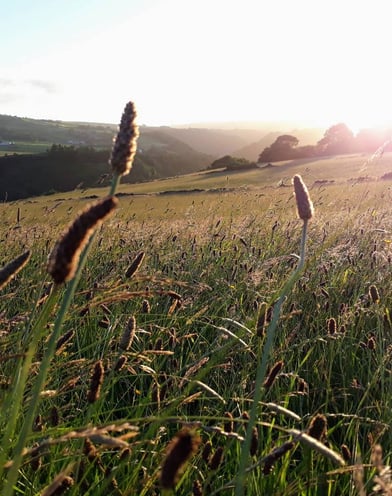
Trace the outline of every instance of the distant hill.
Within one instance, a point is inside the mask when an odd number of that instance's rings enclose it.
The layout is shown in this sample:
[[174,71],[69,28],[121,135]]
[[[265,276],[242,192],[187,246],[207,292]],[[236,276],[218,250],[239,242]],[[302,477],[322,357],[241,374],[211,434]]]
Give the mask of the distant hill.
[[[0,154],[9,156],[0,157],[0,198],[10,200],[43,194],[52,191],[64,191],[72,189],[81,184],[83,188],[95,186],[101,175],[109,173],[108,160],[114,137],[117,131],[117,125],[108,123],[65,122],[61,121],[31,119],[4,115],[0,115]],[[271,132],[267,124],[258,123],[256,130],[243,127],[228,129],[211,129],[195,127],[158,127],[140,126],[137,155],[131,173],[125,177],[123,182],[140,182],[190,173],[205,169],[216,159],[225,155],[230,155],[255,160],[265,147],[270,145],[279,135],[287,131],[287,124]],[[323,135],[322,131],[300,129],[291,132],[299,139],[301,144],[315,143]],[[19,145],[19,153],[26,152],[25,156],[17,155]],[[26,144],[31,144],[30,149],[25,150]],[[53,150],[52,144],[60,146]],[[8,148],[2,145],[12,143]]]
[[160,130],[166,134],[177,138],[186,143],[194,149],[198,151],[218,157],[232,153],[237,149],[245,146],[257,140],[260,136],[260,131],[253,129],[219,129],[199,128],[191,127],[187,128],[165,127],[161,127]]
[[61,144],[82,144],[87,146],[102,147],[110,147],[111,142],[116,130],[116,126],[112,124],[104,124],[69,122],[45,120],[41,120],[4,115],[0,115],[0,141],[43,142]]
[[[0,142],[12,142],[16,145],[7,148],[7,156],[0,157],[0,199],[12,200],[44,194],[53,191],[66,191],[74,188],[78,185],[85,187],[95,186],[101,175],[110,173],[108,162],[113,139],[117,131],[117,126],[110,124],[96,124],[38,120],[0,115]],[[195,172],[207,167],[215,157],[195,150],[187,144],[159,128],[142,127],[138,145],[138,151],[131,173],[125,177],[123,182],[138,182]],[[42,153],[42,147],[37,153],[21,155],[17,153],[19,143],[39,143],[48,143],[46,152]]]
[[299,139],[300,146],[313,145],[323,137],[324,130],[315,128],[316,129],[296,129],[287,131],[285,130],[270,132],[257,141],[243,147],[234,151],[231,155],[238,157],[242,157],[252,161],[257,160],[259,155],[265,148],[273,143],[279,135],[286,134],[292,135]]

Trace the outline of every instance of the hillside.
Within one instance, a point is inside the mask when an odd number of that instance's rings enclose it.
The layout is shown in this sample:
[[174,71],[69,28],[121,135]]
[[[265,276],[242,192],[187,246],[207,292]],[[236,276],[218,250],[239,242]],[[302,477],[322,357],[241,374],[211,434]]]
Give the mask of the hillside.
[[235,150],[246,146],[258,139],[263,133],[255,129],[221,129],[199,128],[190,127],[186,128],[161,127],[160,130],[171,136],[176,137],[196,150],[205,153],[218,157],[229,154],[233,154]]
[[[112,140],[117,130],[116,124],[100,123],[87,123],[41,120],[4,115],[0,115],[0,143],[7,141],[29,143],[72,144],[90,146],[98,148],[110,148]],[[182,142],[197,151],[215,157],[231,153],[236,149],[247,145],[258,139],[263,133],[258,130],[246,129],[235,129],[181,128],[165,126],[157,127],[141,126],[139,147],[143,148],[150,146],[156,136],[158,147],[162,140],[162,136],[165,135],[164,142],[171,138]]]
[[41,120],[4,115],[0,115],[0,141],[41,142],[63,144],[80,144],[97,147],[109,147],[116,130],[116,126],[112,124],[104,124],[68,122],[45,120]]
[[[118,128],[114,124],[69,122],[41,120],[0,115],[0,198],[11,200],[44,194],[55,191],[62,192],[78,188],[91,188],[96,186],[99,181],[109,181],[110,173],[108,162],[113,139]],[[235,129],[182,128],[141,126],[137,154],[131,173],[123,179],[125,183],[136,183],[192,173],[207,168],[213,160],[227,154],[255,160],[264,148],[272,143],[283,131],[267,132],[267,128],[259,126],[254,130],[239,127]],[[323,135],[321,130],[298,129],[291,132],[300,139],[301,144],[314,143]]]

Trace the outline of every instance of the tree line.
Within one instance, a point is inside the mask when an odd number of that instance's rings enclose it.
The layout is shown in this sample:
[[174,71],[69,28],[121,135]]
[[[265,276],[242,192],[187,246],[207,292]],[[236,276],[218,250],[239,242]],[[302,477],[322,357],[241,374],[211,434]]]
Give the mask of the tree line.
[[281,135],[270,146],[265,148],[260,154],[258,158],[258,163],[264,163],[268,162],[331,155],[366,152],[369,153],[374,152],[386,143],[385,151],[392,150],[392,145],[387,143],[390,139],[390,131],[382,132],[372,129],[361,130],[355,137],[351,130],[343,123],[339,123],[334,125],[325,131],[323,138],[315,145],[299,146],[299,141],[295,136],[289,135]]
[[295,136],[287,134],[281,135],[269,146],[267,147],[259,154],[257,162],[253,162],[248,160],[227,155],[216,160],[211,163],[208,169],[213,169],[224,168],[229,171],[232,170],[241,170],[258,167],[258,165],[272,162],[332,155],[352,153],[372,153],[385,144],[384,151],[392,151],[391,129],[383,132],[373,129],[367,129],[359,131],[355,137],[353,133],[344,123],[339,123],[332,126],[326,130],[323,137],[314,145],[299,146],[299,140]]

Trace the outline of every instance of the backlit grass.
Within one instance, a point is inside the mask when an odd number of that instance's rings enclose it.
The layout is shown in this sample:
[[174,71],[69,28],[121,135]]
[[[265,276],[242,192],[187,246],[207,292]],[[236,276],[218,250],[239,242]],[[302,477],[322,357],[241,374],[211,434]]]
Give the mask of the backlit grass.
[[[243,444],[255,393],[255,378],[259,355],[265,346],[272,307],[298,261],[302,222],[296,216],[292,187],[276,187],[277,181],[301,172],[307,183],[317,212],[308,229],[308,252],[303,271],[284,300],[268,364],[269,373],[277,363],[282,363],[274,380],[261,387],[252,448],[245,464],[244,494],[253,495],[371,494],[381,467],[389,463],[391,452],[391,246],[390,191],[388,181],[348,182],[347,178],[363,176],[357,157],[347,159],[349,170],[342,175],[324,165],[323,174],[311,165],[290,166],[283,176],[236,190],[165,195],[121,196],[118,211],[96,234],[90,255],[64,323],[40,398],[31,433],[27,439],[15,489],[16,494],[55,494],[43,491],[57,479],[67,494],[102,494],[145,495],[162,494],[161,471],[169,444],[182,429],[190,429],[201,443],[177,477],[175,494],[234,494]],[[48,298],[50,279],[46,272],[46,261],[60,232],[88,202],[71,194],[1,205],[0,262],[2,266],[28,248],[33,252],[30,262],[0,294],[0,399],[5,406],[21,367],[31,338],[30,332]],[[2,478],[5,482],[39,369],[60,303],[55,302],[40,335],[12,439],[1,441],[2,455],[8,463]],[[305,436],[317,413],[327,422],[318,444]],[[94,371],[102,367],[100,390],[95,402],[89,401]],[[143,263],[130,279],[125,274],[139,252],[145,252]],[[128,346],[124,346],[124,333],[132,317],[136,325]],[[336,180],[334,184],[312,186],[312,177]],[[346,457],[344,468],[334,462],[332,454]],[[1,433],[10,420],[1,414]]]

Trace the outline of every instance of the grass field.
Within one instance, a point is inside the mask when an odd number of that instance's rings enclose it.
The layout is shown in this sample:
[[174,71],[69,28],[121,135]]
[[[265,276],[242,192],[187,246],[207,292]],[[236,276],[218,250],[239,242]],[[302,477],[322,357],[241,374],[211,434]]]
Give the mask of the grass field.
[[16,154],[23,154],[40,153],[44,152],[51,147],[51,143],[36,143],[15,141],[12,144],[0,146],[0,156]]
[[[392,494],[388,468],[391,456],[392,386],[391,258],[392,254],[391,183],[377,178],[392,170],[392,154],[373,159],[357,155],[307,162],[282,163],[273,167],[241,173],[203,173],[144,184],[120,186],[120,208],[98,231],[78,288],[66,316],[33,421],[26,437],[13,491],[4,483],[1,494],[58,494],[81,495],[235,494],[247,425],[255,396],[256,372],[269,344],[273,307],[298,262],[302,222],[297,216],[290,178],[299,172],[309,187],[316,212],[308,227],[305,267],[284,299],[271,348],[252,435],[251,452],[245,459],[244,495],[349,495]],[[0,457],[2,463],[13,461],[34,394],[34,388],[58,314],[62,290],[42,320],[51,282],[45,264],[61,231],[94,196],[103,197],[108,191],[95,189],[1,204],[0,263],[4,265],[29,248],[33,255],[24,269],[0,292],[0,419],[2,435]],[[165,487],[165,479],[177,445],[179,459],[189,443],[192,447],[189,459],[177,476],[174,490]],[[13,428],[9,428],[19,378],[36,339],[35,347]],[[146,255],[138,271],[130,275],[132,263],[141,251]],[[10,463],[2,473],[2,482],[13,477]],[[99,395],[90,401],[94,380],[99,382]]]

